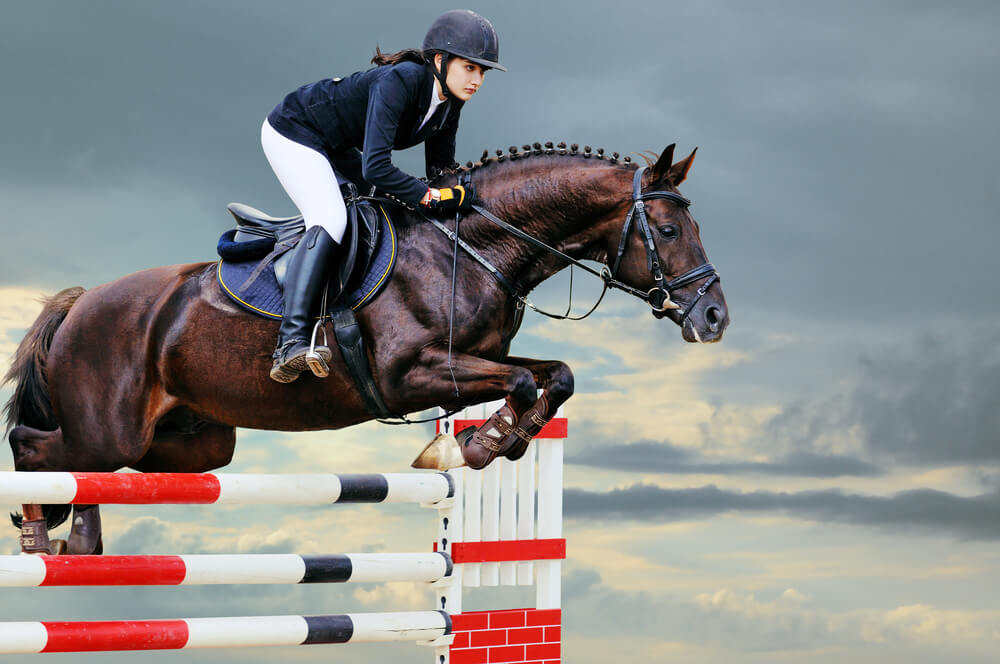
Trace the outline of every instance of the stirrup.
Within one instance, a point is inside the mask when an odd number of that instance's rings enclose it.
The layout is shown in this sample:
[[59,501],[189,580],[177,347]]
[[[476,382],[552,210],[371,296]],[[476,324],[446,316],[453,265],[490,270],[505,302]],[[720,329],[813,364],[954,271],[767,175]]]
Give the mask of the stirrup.
[[327,334],[325,327],[323,326],[324,318],[320,317],[316,322],[313,328],[309,349],[305,355],[305,360],[309,368],[316,377],[325,378],[329,375],[329,367],[328,363],[317,350],[316,342],[317,332],[321,330],[323,335],[323,343],[319,349],[326,349],[332,360],[332,354],[329,349]]

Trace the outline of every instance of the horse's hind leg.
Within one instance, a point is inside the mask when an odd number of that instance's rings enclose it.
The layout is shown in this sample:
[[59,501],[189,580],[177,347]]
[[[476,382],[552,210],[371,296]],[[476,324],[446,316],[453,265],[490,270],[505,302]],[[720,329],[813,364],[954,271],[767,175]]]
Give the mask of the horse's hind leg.
[[[167,433],[158,430],[148,451],[133,467],[144,472],[202,472],[220,467],[228,463],[231,459],[235,443],[235,429],[220,425],[205,425],[187,435],[176,432]],[[101,520],[98,505],[74,505],[71,531],[65,546],[65,553],[75,555],[100,555],[103,551]]]
[[[43,505],[24,504],[21,522],[21,545],[23,553],[80,554],[101,554],[99,508],[95,505],[72,505],[73,518],[69,540],[49,540],[48,531],[59,526],[69,515],[71,507],[67,505]],[[67,451],[61,429],[42,431],[21,425],[11,431],[9,438],[17,471],[48,471],[66,468]]]
[[103,545],[99,505],[74,505],[71,530],[66,542],[66,553],[73,555],[99,555],[103,553]]
[[[66,455],[66,451],[61,429],[45,431],[22,425],[18,425],[11,430],[8,438],[13,455],[15,471],[39,471],[61,469]],[[22,515],[11,514],[12,521],[21,531],[20,545],[23,553],[42,554],[56,553],[61,551],[61,540],[50,541],[48,531],[59,526],[69,515],[70,509],[69,505],[51,505],[23,504]]]

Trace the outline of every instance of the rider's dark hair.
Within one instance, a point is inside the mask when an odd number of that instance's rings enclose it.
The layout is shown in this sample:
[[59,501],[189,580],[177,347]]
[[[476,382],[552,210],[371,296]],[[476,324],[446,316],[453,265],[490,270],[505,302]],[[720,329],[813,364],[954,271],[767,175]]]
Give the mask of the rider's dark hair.
[[423,64],[427,62],[424,51],[420,49],[408,48],[394,53],[388,54],[383,53],[377,45],[376,47],[375,54],[371,60],[372,64],[379,65],[394,65],[406,61],[415,62],[419,64]]

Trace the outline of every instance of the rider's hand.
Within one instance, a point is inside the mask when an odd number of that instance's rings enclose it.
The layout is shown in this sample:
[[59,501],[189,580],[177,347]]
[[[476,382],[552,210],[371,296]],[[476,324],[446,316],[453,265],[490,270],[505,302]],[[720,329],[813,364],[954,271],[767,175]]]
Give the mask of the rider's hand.
[[442,212],[465,211],[471,210],[475,195],[474,189],[470,183],[468,186],[458,185],[451,187],[439,189],[429,189],[421,204],[432,210]]

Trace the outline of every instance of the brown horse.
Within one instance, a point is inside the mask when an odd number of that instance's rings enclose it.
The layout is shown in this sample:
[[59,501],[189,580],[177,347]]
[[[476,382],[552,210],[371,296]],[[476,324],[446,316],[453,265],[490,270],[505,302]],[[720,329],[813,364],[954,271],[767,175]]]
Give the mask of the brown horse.
[[[7,378],[17,386],[6,408],[15,468],[20,471],[113,471],[126,467],[148,472],[202,472],[228,465],[235,448],[235,427],[293,431],[343,428],[372,419],[337,353],[325,380],[306,375],[291,384],[278,384],[267,377],[278,323],[248,314],[229,300],[216,283],[214,262],[147,269],[88,291],[72,287],[52,297],[21,343]],[[399,262],[385,291],[358,313],[375,381],[389,409],[402,415],[435,407],[455,408],[505,398],[507,404],[477,434],[478,447],[463,450],[470,465],[481,467],[497,455],[519,457],[530,438],[573,392],[573,374],[564,362],[508,356],[509,346],[524,313],[519,300],[467,254],[459,254],[451,373],[447,367],[452,270],[452,241],[415,212],[399,208],[396,212]],[[713,267],[708,278],[681,283],[675,277],[709,268],[697,225],[675,188],[686,178],[695,154],[672,164],[673,144],[638,176],[636,165],[596,153],[537,148],[486,162],[442,177],[442,187],[460,176],[473,178],[482,207],[571,257],[612,264],[623,250],[615,278],[651,302],[655,316],[675,320],[685,341],[718,342],[730,319]],[[480,214],[470,214],[461,223],[461,237],[499,270],[522,294],[565,267],[565,260],[503,230]],[[76,506],[69,553],[89,553],[101,550],[98,506]],[[69,507],[45,506],[49,528],[67,518]],[[43,518],[38,506],[25,506],[25,522]],[[654,257],[663,268],[659,282],[650,268]],[[674,303],[662,286],[673,277]]]

